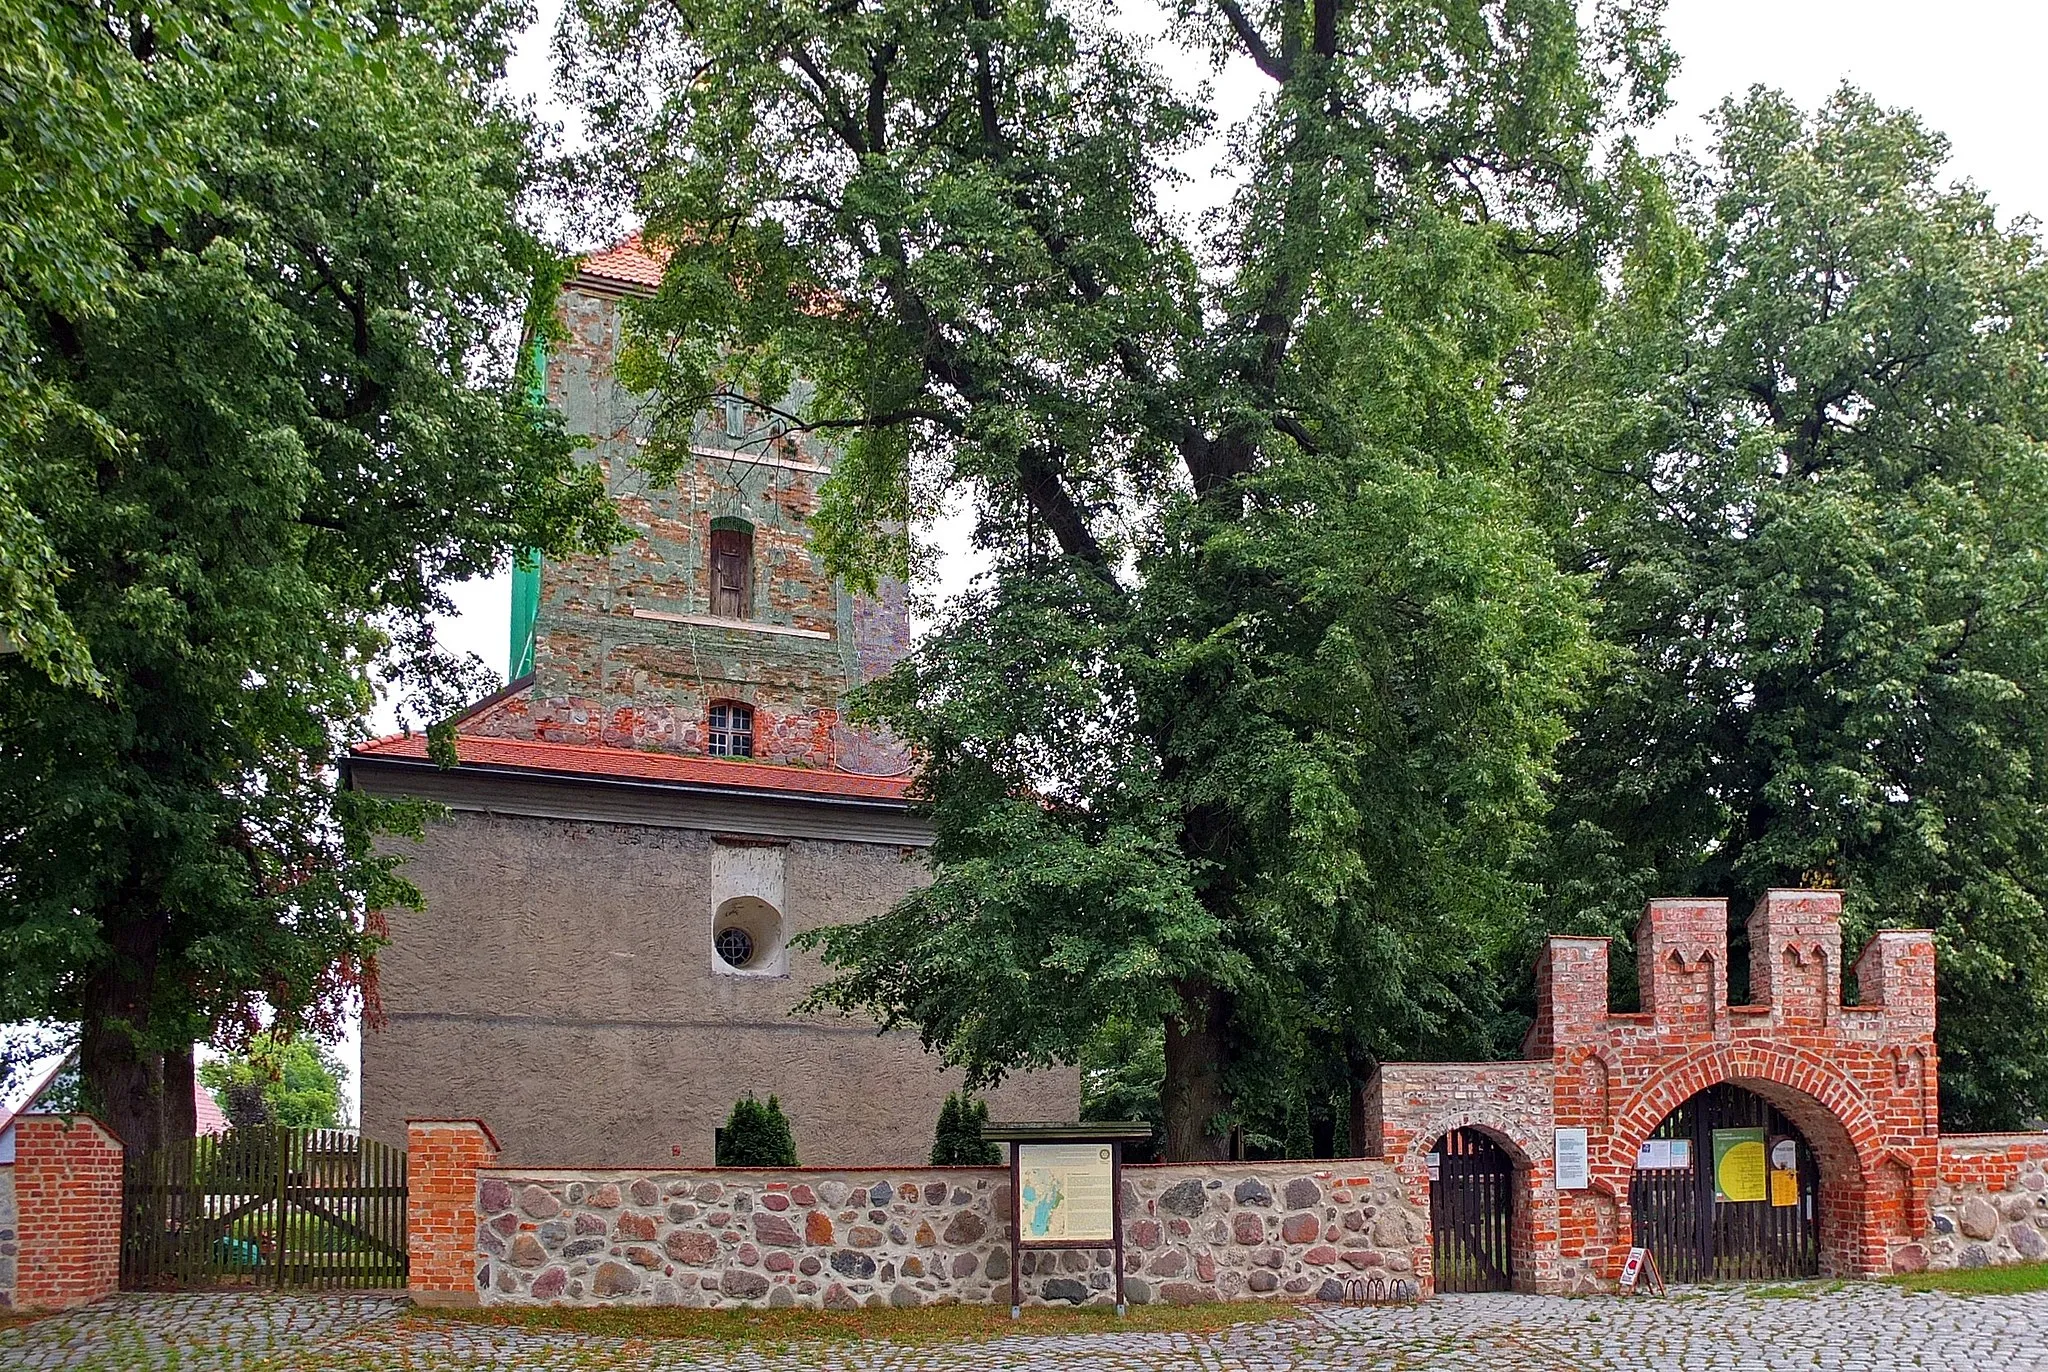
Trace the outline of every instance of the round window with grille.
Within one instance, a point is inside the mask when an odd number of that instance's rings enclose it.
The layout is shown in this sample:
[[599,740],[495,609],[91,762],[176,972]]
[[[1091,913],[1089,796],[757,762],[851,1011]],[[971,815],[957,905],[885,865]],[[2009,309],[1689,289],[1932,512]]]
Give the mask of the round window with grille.
[[716,950],[724,962],[735,968],[743,968],[753,959],[755,948],[753,938],[744,928],[730,926],[716,933],[714,942]]

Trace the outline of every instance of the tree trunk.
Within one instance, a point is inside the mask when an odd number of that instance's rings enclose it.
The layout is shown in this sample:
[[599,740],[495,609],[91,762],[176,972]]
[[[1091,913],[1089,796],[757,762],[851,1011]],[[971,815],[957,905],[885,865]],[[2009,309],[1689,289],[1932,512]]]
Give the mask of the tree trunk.
[[161,1056],[162,1066],[163,1142],[179,1142],[190,1140],[196,1133],[196,1072],[192,1046],[188,1043],[181,1048],[167,1049]]
[[81,1082],[87,1106],[133,1152],[148,1151],[164,1140],[164,1065],[148,1039],[161,925],[148,918],[121,923],[107,929],[111,955],[87,980],[81,999],[82,1025],[79,1059]]
[[1225,1161],[1230,1151],[1230,1134],[1220,1123],[1230,1104],[1223,1083],[1228,1057],[1227,1027],[1228,1011],[1226,993],[1211,984],[1189,982],[1176,986],[1182,1005],[1181,1017],[1168,1016],[1165,1026],[1165,1072],[1162,1094],[1163,1121],[1162,1160],[1168,1162]]
[[1337,1118],[1334,1110],[1329,1108],[1326,1102],[1311,1108],[1308,1124],[1310,1140],[1310,1156],[1319,1159],[1328,1159],[1335,1156],[1335,1149]]
[[1371,1054],[1355,1047],[1347,1047],[1350,1157],[1378,1156],[1381,1142],[1377,1131],[1379,1121],[1368,1118],[1368,1087],[1377,1069],[1377,1059]]

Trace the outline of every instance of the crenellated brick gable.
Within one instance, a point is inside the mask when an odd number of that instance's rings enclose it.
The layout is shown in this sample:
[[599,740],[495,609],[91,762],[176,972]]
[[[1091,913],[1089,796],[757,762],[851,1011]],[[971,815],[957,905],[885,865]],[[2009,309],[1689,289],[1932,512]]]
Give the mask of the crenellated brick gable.
[[[1424,1156],[1449,1129],[1476,1125],[1510,1148],[1520,1169],[1516,1229],[1518,1279],[1539,1289],[1586,1288],[1613,1280],[1633,1240],[1630,1188],[1640,1147],[1681,1104],[1710,1087],[1729,1082],[1759,1095],[1797,1125],[1819,1161],[1822,1264],[1835,1275],[1864,1275],[1921,1267],[1941,1258],[1935,1211],[1969,1185],[2024,1190],[2036,1167],[2036,1138],[1997,1153],[1981,1177],[1946,1152],[1939,1131],[1933,938],[1923,931],[1877,933],[1853,964],[1858,998],[1845,1004],[1839,892],[1772,890],[1747,919],[1752,1004],[1730,1005],[1726,901],[1660,898],[1647,906],[1635,938],[1642,1009],[1617,1013],[1608,1003],[1608,940],[1553,936],[1538,957],[1536,1015],[1521,1064],[1403,1064],[1384,1067],[1368,1114],[1379,1121],[1379,1147],[1425,1195]],[[1554,1140],[1560,1126],[1588,1130],[1590,1185],[1564,1192],[1555,1187]],[[2030,1228],[2006,1247],[2014,1254],[2040,1237]],[[1999,1212],[2026,1208],[2012,1199]]]

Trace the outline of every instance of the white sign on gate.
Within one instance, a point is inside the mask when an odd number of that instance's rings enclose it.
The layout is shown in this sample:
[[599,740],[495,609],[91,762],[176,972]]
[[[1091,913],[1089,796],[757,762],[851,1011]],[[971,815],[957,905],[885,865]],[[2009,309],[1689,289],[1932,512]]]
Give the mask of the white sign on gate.
[[1561,1190],[1584,1189],[1590,1185],[1588,1130],[1582,1127],[1563,1127],[1555,1129],[1555,1153],[1556,1187]]

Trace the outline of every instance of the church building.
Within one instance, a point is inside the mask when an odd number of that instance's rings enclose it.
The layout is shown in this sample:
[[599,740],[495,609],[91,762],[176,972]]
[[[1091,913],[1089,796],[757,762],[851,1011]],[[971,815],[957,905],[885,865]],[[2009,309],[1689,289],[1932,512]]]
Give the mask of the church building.
[[[703,418],[675,484],[656,488],[632,461],[645,435],[642,402],[614,379],[622,302],[659,284],[660,264],[631,241],[584,260],[559,301],[567,337],[545,360],[546,398],[582,436],[637,538],[606,553],[520,568],[514,574],[512,683],[457,720],[457,767],[437,767],[420,736],[388,737],[353,750],[348,784],[373,795],[421,797],[448,808],[422,845],[401,845],[426,908],[386,912],[390,943],[380,956],[381,1024],[365,1026],[360,1081],[364,1132],[402,1143],[408,1118],[485,1118],[511,1160],[535,1166],[581,1158],[695,1166],[712,1163],[715,1131],[742,1094],[780,1097],[804,1164],[913,1163],[927,1155],[942,1098],[960,1084],[907,1033],[880,1034],[869,1020],[791,1013],[826,970],[816,955],[789,946],[798,933],[879,914],[922,880],[930,833],[906,804],[912,763],[898,744],[851,727],[841,715],[846,691],[888,669],[909,646],[904,588],[857,596],[826,575],[808,548],[806,524],[834,454],[739,404]],[[1073,1119],[1079,1107],[1075,1072],[1019,1076],[991,1097],[997,1118]]]

